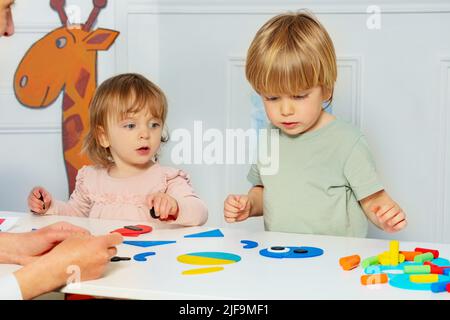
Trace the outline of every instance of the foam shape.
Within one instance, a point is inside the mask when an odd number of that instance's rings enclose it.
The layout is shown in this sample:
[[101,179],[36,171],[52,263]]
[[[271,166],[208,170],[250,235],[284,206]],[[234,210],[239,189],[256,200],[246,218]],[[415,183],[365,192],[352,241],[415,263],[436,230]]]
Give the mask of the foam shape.
[[361,265],[364,269],[372,265],[376,265],[380,263],[379,262],[378,256],[372,256],[367,258],[362,261]]
[[5,220],[6,219],[1,219],[0,217],[0,226]]
[[440,281],[431,284],[431,291],[435,293],[443,292],[447,291],[446,288],[450,283],[450,281]]
[[390,248],[389,252],[390,264],[394,266],[398,265],[399,263],[399,241],[395,240],[391,240],[393,241],[390,241]]
[[210,267],[206,268],[202,268],[187,270],[182,272],[182,275],[194,275],[210,273],[216,272],[224,270],[224,267]]
[[[366,267],[364,271],[367,274],[379,273],[387,271],[401,271],[403,272],[405,266],[420,266],[424,264],[417,262],[412,262],[408,261],[403,263],[402,263],[397,266],[392,266],[388,265],[386,266],[378,265],[374,265]],[[439,266],[444,266],[449,264],[449,260],[441,258],[436,259],[432,260],[432,263]],[[445,274],[445,270],[444,268],[444,272]]]
[[191,253],[178,256],[177,260],[182,263],[196,265],[219,265],[230,264],[238,262],[242,259],[240,256],[234,254],[222,252],[197,252],[195,253]]
[[241,243],[244,244],[244,249],[250,249],[258,247],[258,243],[250,240],[241,240]]
[[415,256],[422,254],[420,252],[410,251],[400,251],[400,255],[401,254],[405,256],[405,260],[408,261],[414,261]]
[[184,238],[194,238],[213,237],[224,237],[224,236],[220,229],[216,229],[214,230],[209,231],[193,234],[189,235],[185,235]]
[[[268,249],[263,249],[259,251],[260,255],[270,258],[279,258],[277,259],[286,258],[309,258],[319,256],[323,254],[324,252],[322,249],[314,247],[305,247],[301,246],[303,247],[284,247],[290,249],[289,251],[285,252],[277,252],[271,251]],[[306,250],[306,253],[295,253],[294,250],[298,250],[296,249]]]
[[387,274],[381,273],[379,274],[362,275],[360,280],[362,285],[370,285],[386,283],[388,282],[388,278]]
[[169,244],[176,243],[176,241],[124,241],[123,244],[124,244],[141,247],[148,247],[164,245]]
[[410,275],[410,281],[416,283],[431,283],[439,281],[439,276],[436,274],[417,274],[413,275]]
[[404,273],[409,274],[430,274],[431,272],[431,266],[427,265],[410,266],[410,265],[404,267]]
[[359,255],[353,255],[349,256],[343,257],[339,259],[339,263],[343,269],[347,271],[355,268],[359,265],[360,261],[361,260]]
[[110,232],[111,233],[120,233],[122,236],[127,237],[137,237],[141,235],[142,234],[150,233],[152,231],[152,227],[151,226],[143,225],[135,225],[135,227],[142,229],[141,231],[133,230],[125,228],[120,228]]
[[143,253],[137,254],[132,258],[136,261],[144,262],[147,261],[147,257],[152,256],[157,254],[154,252],[145,252]]
[[450,261],[448,259],[442,258],[438,258],[431,261],[434,265],[441,267],[445,267],[450,266]]
[[[390,285],[397,288],[409,290],[430,291],[431,289],[431,283],[417,283],[411,282],[409,278],[411,276],[408,274],[397,274],[399,275],[394,275],[390,277],[389,284]],[[439,275],[438,277],[438,281],[440,282],[445,281],[450,281],[450,277],[446,276],[443,276]]]
[[425,253],[415,256],[414,261],[417,262],[423,263],[427,261],[430,261],[434,259],[434,257],[433,253],[429,252]]
[[415,248],[415,252],[419,252],[423,254],[424,253],[428,253],[428,252],[433,254],[433,256],[435,259],[439,257],[439,252],[438,250],[423,248]]
[[19,220],[19,218],[17,217],[2,217],[2,222],[0,225],[0,232],[5,232],[9,230],[14,227]]

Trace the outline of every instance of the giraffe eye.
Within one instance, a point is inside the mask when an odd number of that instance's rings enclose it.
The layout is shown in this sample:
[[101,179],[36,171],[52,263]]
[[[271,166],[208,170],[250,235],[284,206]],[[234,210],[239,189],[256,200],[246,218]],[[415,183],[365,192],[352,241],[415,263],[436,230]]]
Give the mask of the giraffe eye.
[[56,44],[57,48],[61,49],[65,47],[67,43],[67,38],[65,37],[61,37],[56,40]]

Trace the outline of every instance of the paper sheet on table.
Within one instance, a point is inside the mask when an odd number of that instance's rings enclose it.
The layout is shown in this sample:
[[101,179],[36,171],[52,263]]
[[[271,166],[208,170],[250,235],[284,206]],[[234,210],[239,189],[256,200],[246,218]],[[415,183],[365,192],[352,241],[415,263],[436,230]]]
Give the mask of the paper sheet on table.
[[18,222],[19,218],[15,217],[1,217],[0,215],[0,232],[5,232],[9,230]]

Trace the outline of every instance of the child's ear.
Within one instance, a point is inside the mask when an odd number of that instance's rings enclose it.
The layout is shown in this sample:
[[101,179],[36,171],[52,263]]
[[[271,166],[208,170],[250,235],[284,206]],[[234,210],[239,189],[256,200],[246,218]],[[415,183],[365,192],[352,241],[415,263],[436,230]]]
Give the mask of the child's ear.
[[322,90],[323,102],[327,102],[330,101],[333,95],[333,90],[332,88],[328,88],[324,86],[323,85]]
[[104,148],[108,148],[110,145],[109,140],[103,127],[99,126],[98,127],[98,138],[100,145]]

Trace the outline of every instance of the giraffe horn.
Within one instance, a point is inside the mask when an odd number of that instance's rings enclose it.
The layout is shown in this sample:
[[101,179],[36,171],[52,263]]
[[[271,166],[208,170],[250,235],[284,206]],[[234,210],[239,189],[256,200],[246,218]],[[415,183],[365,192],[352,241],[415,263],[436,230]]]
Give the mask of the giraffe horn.
[[94,24],[101,10],[106,7],[107,3],[107,0],[93,0],[94,7],[87,21],[83,27],[83,30],[87,32],[89,32]]
[[50,0],[50,4],[51,8],[57,11],[63,26],[66,26],[67,24],[68,19],[66,13],[64,9],[65,5],[65,0]]

